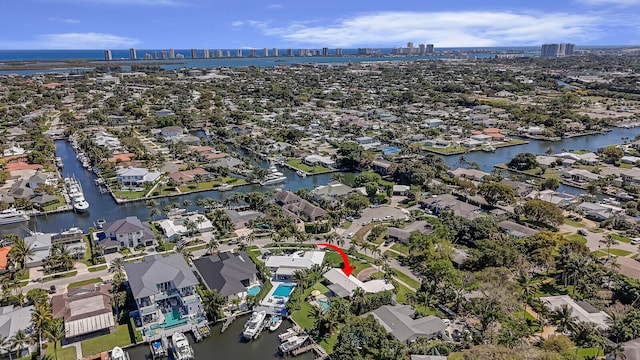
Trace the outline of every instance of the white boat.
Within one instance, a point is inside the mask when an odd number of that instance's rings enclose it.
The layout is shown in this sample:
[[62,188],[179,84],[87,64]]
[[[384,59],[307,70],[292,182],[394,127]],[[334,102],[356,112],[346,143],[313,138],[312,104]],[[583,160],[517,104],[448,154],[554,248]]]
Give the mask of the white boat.
[[264,327],[266,316],[266,311],[261,311],[259,312],[253,312],[251,317],[246,323],[242,334],[245,339],[250,340],[256,338],[260,333]]
[[229,184],[224,184],[218,187],[217,188],[218,191],[228,191],[233,189],[233,186]]
[[194,354],[193,350],[184,334],[180,332],[175,332],[172,336],[172,342],[175,360],[190,360],[194,359]]
[[297,329],[293,328],[288,328],[285,332],[278,335],[280,341],[283,342],[292,337],[298,335],[299,331]]
[[296,174],[299,176],[304,178],[305,176],[306,178],[306,173],[300,170],[299,170],[295,172],[297,173]]
[[157,340],[150,344],[151,352],[152,352],[152,356],[154,359],[159,358],[166,356],[167,353],[162,341],[163,340]]
[[283,173],[279,172],[275,165],[276,164],[271,163],[268,170],[269,172],[265,177],[260,183],[262,186],[275,184],[283,182],[287,179],[285,175]]
[[3,225],[28,221],[31,218],[22,210],[18,210],[14,208],[11,208],[0,211],[0,225]]
[[271,332],[275,331],[280,327],[283,322],[283,318],[281,316],[277,315],[274,316],[270,318],[269,329]]
[[297,335],[289,338],[284,342],[280,344],[279,349],[282,353],[287,353],[300,347],[303,343],[309,339],[309,335]]
[[63,161],[61,157],[57,157],[55,158],[56,166],[59,168],[63,168],[64,166]]
[[112,349],[110,357],[111,360],[129,360],[129,355],[121,348],[116,346]]
[[65,178],[65,183],[69,197],[76,212],[81,213],[85,212],[89,209],[89,204],[86,200],[84,196],[82,188],[79,182],[74,178]]

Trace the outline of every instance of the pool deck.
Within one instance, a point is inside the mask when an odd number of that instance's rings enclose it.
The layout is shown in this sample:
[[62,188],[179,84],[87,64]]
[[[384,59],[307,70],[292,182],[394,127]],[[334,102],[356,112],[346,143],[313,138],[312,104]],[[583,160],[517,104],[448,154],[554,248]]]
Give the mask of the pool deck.
[[286,304],[288,301],[289,297],[282,297],[274,295],[274,294],[279,285],[291,286],[291,285],[295,286],[295,284],[290,282],[272,281],[272,287],[269,292],[261,302],[260,305],[265,308],[267,308],[268,312],[273,314],[280,313],[284,309],[286,309]]

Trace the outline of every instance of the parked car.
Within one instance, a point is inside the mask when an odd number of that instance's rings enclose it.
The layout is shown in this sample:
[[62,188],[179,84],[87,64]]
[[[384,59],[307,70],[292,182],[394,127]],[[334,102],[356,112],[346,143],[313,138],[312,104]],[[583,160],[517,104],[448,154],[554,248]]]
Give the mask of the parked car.
[[351,232],[347,234],[347,237],[351,238],[351,236],[352,238],[354,234],[355,233]]
[[579,229],[578,231],[577,229],[577,234],[584,236],[587,236],[587,232],[585,230],[581,229]]
[[57,291],[56,287],[55,285],[51,285],[49,289],[49,293],[52,294],[56,293]]
[[632,245],[639,245],[640,243],[640,238],[633,238],[630,243]]
[[393,218],[394,217],[390,215],[386,215],[385,217],[384,215],[384,220],[389,220]]

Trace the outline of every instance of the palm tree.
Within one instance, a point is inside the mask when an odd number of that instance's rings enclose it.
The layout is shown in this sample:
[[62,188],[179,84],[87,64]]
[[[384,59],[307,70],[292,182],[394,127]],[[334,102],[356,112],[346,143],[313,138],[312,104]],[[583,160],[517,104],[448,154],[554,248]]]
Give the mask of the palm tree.
[[539,283],[535,283],[532,278],[532,277],[525,273],[522,274],[518,280],[521,288],[521,293],[524,304],[523,310],[524,314],[523,315],[525,324],[526,324],[527,304],[533,297],[539,287]]
[[192,205],[192,204],[191,200],[187,199],[185,199],[182,203],[183,206],[187,207]]
[[26,331],[22,329],[21,329],[16,332],[16,333],[11,340],[11,348],[15,350],[18,356],[22,356],[22,351],[25,347],[30,341],[30,338]]
[[214,238],[207,243],[207,250],[209,253],[209,255],[213,255],[213,253],[219,248],[219,244],[218,243]]
[[13,345],[10,338],[1,336],[0,334],[0,349],[6,350],[9,355],[10,360],[12,359],[12,355],[11,352],[13,348]]
[[44,336],[48,339],[53,342],[54,348],[54,355],[56,360],[58,359],[57,355],[57,351],[58,343],[65,337],[65,333],[64,326],[62,319],[56,319],[48,323],[44,331]]
[[615,343],[613,344],[608,346],[607,355],[607,359],[616,360],[626,360],[626,355],[624,351],[625,345],[624,347],[624,343]]
[[9,253],[9,257],[22,269],[24,269],[26,260],[31,260],[35,253],[31,245],[27,244],[23,238],[19,237],[12,243],[11,249]]
[[155,222],[155,218],[161,214],[160,210],[157,208],[155,207],[150,210],[150,216],[153,222],[154,220]]
[[207,289],[202,292],[203,297],[202,300],[204,307],[206,311],[213,320],[217,319],[220,312],[220,308],[227,303],[227,299],[216,291]]
[[564,304],[557,308],[552,311],[551,323],[555,325],[558,331],[562,333],[565,333],[573,329],[577,318],[572,315],[573,309],[566,304]]
[[183,256],[187,262],[187,263],[191,264],[193,260],[194,256],[188,248],[183,244],[179,244],[175,247],[175,251]]
[[124,270],[125,261],[122,257],[118,257],[118,258],[113,259],[110,264],[109,271],[110,273],[123,274]]
[[617,242],[610,233],[608,235],[599,241],[601,243],[605,245],[607,249],[607,256],[609,260],[611,256],[610,254],[610,250],[611,246],[617,243]]
[[296,305],[296,309],[300,309],[301,303],[301,297],[306,288],[308,279],[306,271],[302,270],[296,270],[293,274],[292,279],[297,283],[298,289],[297,288],[298,296],[298,301]]
[[201,231],[202,223],[203,223],[207,220],[202,216],[198,216],[195,221],[197,223],[197,227],[199,231]]
[[42,304],[37,304],[31,314],[31,326],[35,334],[37,335],[40,352],[41,353],[41,348],[42,338],[45,333],[45,331],[49,325],[53,320],[52,313],[50,307],[48,303],[40,303]]

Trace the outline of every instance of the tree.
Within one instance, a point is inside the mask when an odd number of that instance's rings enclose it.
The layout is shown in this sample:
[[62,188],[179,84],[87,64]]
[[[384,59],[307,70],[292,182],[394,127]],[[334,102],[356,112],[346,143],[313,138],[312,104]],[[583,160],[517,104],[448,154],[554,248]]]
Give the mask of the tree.
[[338,149],[337,153],[338,157],[338,161],[342,167],[350,169],[356,168],[360,163],[361,156],[364,151],[361,146],[354,142],[344,142],[337,144]]
[[509,162],[508,167],[520,171],[530,170],[539,167],[539,163],[538,163],[534,154],[530,153],[519,153]]
[[353,193],[349,195],[345,201],[344,206],[350,210],[355,213],[359,213],[363,210],[370,205],[369,199],[365,196],[359,193]]
[[18,356],[22,356],[22,351],[25,347],[30,341],[31,340],[29,336],[24,329],[19,329],[16,333],[11,340],[11,349],[15,350]]
[[219,244],[218,243],[215,239],[211,239],[207,244],[207,250],[209,253],[209,255],[213,255],[214,252],[219,248]]
[[523,359],[522,355],[516,350],[501,346],[489,345],[480,345],[472,347],[471,351],[464,353],[463,360],[484,360],[488,359],[497,360],[519,360]]
[[609,146],[602,150],[600,154],[604,161],[610,163],[614,163],[620,160],[624,155],[624,151],[620,148],[616,146]]
[[544,223],[548,225],[555,226],[562,224],[564,220],[564,217],[561,209],[557,206],[549,202],[537,199],[527,200],[523,206],[523,214],[532,221]]
[[35,253],[32,247],[22,238],[18,237],[12,244],[11,249],[9,253],[9,257],[22,269],[26,268],[25,263],[27,259],[31,260]]
[[562,333],[566,333],[570,331],[574,328],[577,318],[572,315],[573,309],[566,304],[562,304],[559,308],[554,309],[551,314],[552,324],[556,326],[557,330]]
[[114,258],[111,262],[109,268],[109,272],[122,275],[124,272],[124,265],[125,263],[123,258],[121,257],[117,257],[119,258]]
[[65,336],[64,324],[62,319],[56,319],[49,322],[45,328],[44,332],[44,336],[48,339],[53,342],[54,348],[54,355],[56,360],[57,360],[57,350],[58,344]]
[[31,325],[33,332],[37,335],[39,347],[40,349],[42,337],[45,335],[45,332],[49,325],[53,320],[51,309],[47,302],[36,305],[34,309],[31,314]]
[[477,192],[485,199],[489,205],[494,206],[501,202],[509,204],[515,200],[515,193],[513,189],[507,185],[497,182],[488,182],[482,184]]

